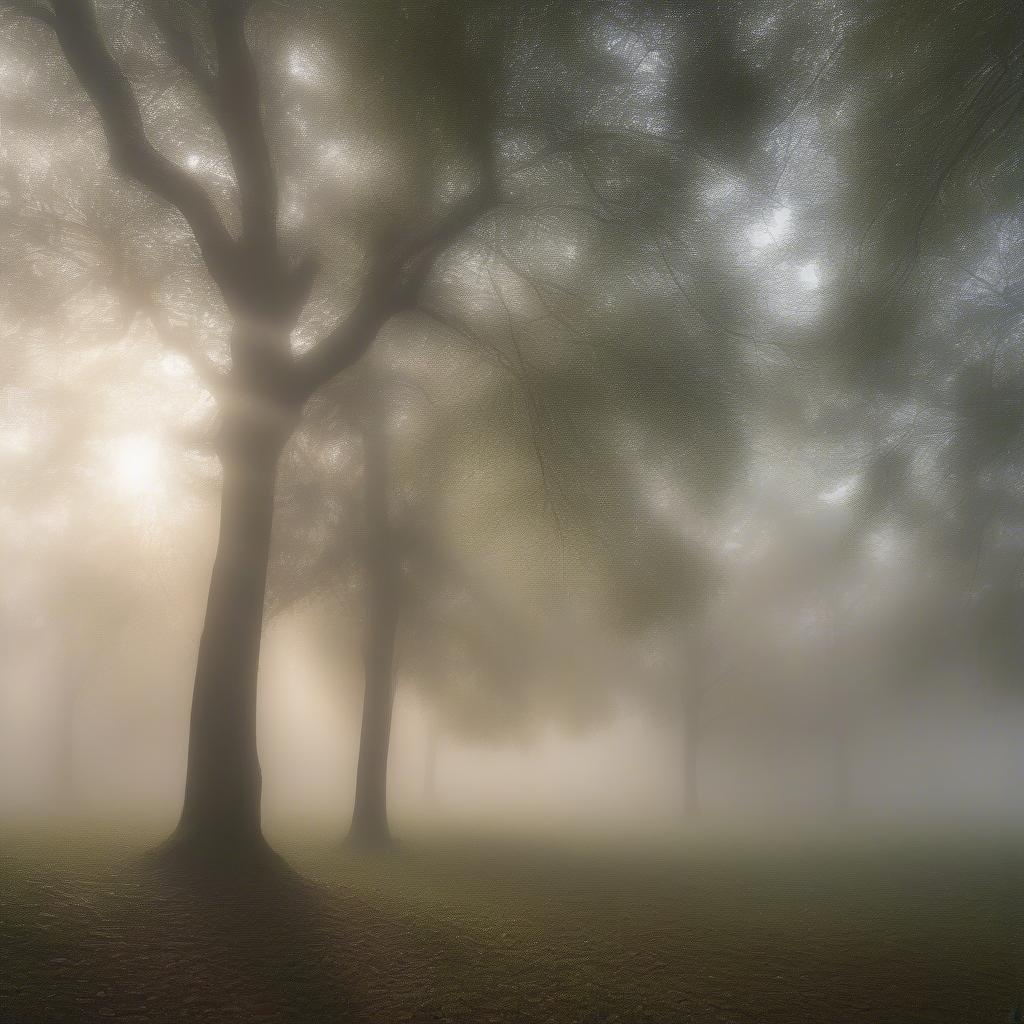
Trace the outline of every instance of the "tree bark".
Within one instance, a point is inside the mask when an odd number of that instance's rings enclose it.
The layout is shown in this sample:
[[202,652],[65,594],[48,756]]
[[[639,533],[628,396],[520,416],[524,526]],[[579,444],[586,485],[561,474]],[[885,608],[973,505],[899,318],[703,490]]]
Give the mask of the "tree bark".
[[184,803],[179,824],[168,846],[218,858],[244,858],[269,854],[260,825],[261,775],[256,742],[257,676],[272,525],[274,494],[278,457],[286,436],[241,423],[226,423],[221,450],[223,481],[218,547],[212,574],[204,627],[200,642],[192,707]]
[[387,772],[394,697],[394,653],[399,615],[399,594],[398,565],[389,512],[388,446],[382,412],[371,398],[363,429],[365,514],[366,522],[366,618],[364,642],[364,698],[350,841],[366,845],[388,845],[391,840],[387,814]]

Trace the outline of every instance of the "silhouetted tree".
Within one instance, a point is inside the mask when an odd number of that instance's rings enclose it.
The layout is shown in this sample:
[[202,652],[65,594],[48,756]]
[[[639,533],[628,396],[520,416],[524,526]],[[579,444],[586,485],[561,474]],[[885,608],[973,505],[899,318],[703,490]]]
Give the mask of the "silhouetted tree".
[[[62,53],[99,114],[115,169],[183,216],[204,265],[232,319],[229,370],[219,372],[197,353],[218,402],[221,422],[216,446],[223,470],[221,533],[197,668],[184,807],[170,850],[266,859],[259,821],[260,776],[255,737],[255,689],[278,458],[307,400],[319,387],[360,358],[389,319],[414,305],[440,251],[494,202],[497,190],[490,123],[482,116],[464,120],[478,163],[461,191],[436,218],[400,232],[389,228],[372,245],[361,293],[348,313],[311,349],[294,355],[289,340],[317,279],[318,261],[311,253],[292,258],[282,240],[279,222],[280,192],[264,118],[257,63],[245,32],[250,3],[222,0],[195,10],[202,23],[200,32],[189,11],[153,4],[149,10],[169,53],[202,97],[226,143],[237,189],[238,227],[235,232],[198,178],[167,157],[154,143],[133,82],[109,49],[93,4],[59,1],[51,5],[15,5],[53,30]],[[463,26],[449,20],[442,32],[456,60]],[[132,40],[130,28],[119,41]]]

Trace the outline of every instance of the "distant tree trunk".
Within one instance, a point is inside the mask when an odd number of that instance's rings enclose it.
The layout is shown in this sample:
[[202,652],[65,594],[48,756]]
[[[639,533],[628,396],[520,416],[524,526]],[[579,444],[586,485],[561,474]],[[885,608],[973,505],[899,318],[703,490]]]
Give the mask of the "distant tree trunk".
[[73,807],[75,799],[75,773],[76,761],[75,738],[75,724],[78,696],[78,684],[71,658],[65,658],[60,669],[57,698],[54,762],[54,807],[60,814],[68,813]]
[[839,627],[840,612],[826,599],[822,599],[822,605],[825,610],[825,619],[829,627],[829,643],[825,653],[829,700],[828,706],[829,723],[826,728],[830,731],[832,780],[832,810],[837,816],[844,815],[849,811],[851,803],[850,750],[850,722],[853,709],[850,702],[850,686],[853,661],[850,657],[851,652],[845,645]]
[[839,817],[848,813],[852,802],[851,779],[851,718],[853,710],[850,699],[848,668],[842,669],[844,652],[833,642],[832,661],[833,665],[829,679],[830,684],[829,727],[831,751],[832,797],[832,812]]
[[270,855],[260,825],[261,775],[256,742],[257,679],[277,465],[287,432],[262,429],[245,418],[225,424],[220,452],[223,474],[219,537],[199,651],[192,707],[184,803],[179,824],[167,847],[195,853],[238,858]]
[[691,700],[684,700],[682,729],[684,750],[684,801],[683,808],[684,816],[688,821],[698,817],[700,810],[699,787],[699,741],[700,726],[699,701]]
[[850,757],[850,739],[848,727],[845,722],[838,718],[833,723],[832,740],[833,811],[838,815],[844,815],[850,811],[852,802]]
[[428,733],[423,778],[423,797],[425,802],[432,803],[436,796],[436,773],[438,753],[438,732],[436,723],[431,723]]
[[387,814],[387,772],[394,697],[394,653],[399,614],[399,569],[389,510],[389,453],[382,409],[371,398],[363,428],[365,522],[366,526],[366,612],[364,646],[364,699],[350,840],[364,845],[388,845],[391,840]]
[[1019,739],[1014,731],[1009,738],[1008,762],[1009,772],[1009,790],[1011,797],[1015,797],[1017,807],[1024,812],[1024,744],[1019,743]]

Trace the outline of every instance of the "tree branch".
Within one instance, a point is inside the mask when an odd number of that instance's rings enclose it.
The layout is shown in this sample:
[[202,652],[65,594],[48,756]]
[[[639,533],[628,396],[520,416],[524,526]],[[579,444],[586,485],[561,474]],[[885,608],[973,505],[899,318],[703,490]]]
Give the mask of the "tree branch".
[[423,231],[411,233],[398,242],[382,245],[372,260],[359,300],[353,310],[309,352],[297,361],[301,392],[308,396],[338,373],[356,363],[370,347],[384,323],[394,315],[416,307],[427,278],[442,250],[493,205],[491,188],[484,187],[456,205],[434,226]]
[[205,96],[227,144],[237,184],[242,221],[242,247],[246,252],[248,273],[254,305],[266,305],[271,314],[288,314],[304,305],[319,269],[319,261],[307,256],[290,272],[284,268],[280,253],[277,230],[279,195],[262,117],[258,76],[245,35],[245,20],[251,0],[216,0],[210,15],[218,67],[215,75],[206,67],[190,33],[156,3],[148,7],[173,59],[190,74]]
[[55,23],[53,12],[41,2],[34,0],[4,0],[3,5],[14,12],[35,19],[53,27]]
[[59,44],[68,62],[92,101],[102,122],[114,167],[177,209],[189,225],[207,268],[229,304],[235,307],[241,293],[237,246],[224,226],[210,197],[198,182],[155,149],[147,139],[138,103],[128,80],[113,58],[102,39],[91,0],[54,0],[54,27]]
[[146,5],[149,15],[159,31],[169,55],[194,81],[206,98],[213,101],[216,90],[214,76],[206,66],[191,34],[187,28],[183,28],[166,10],[160,3],[151,1]]
[[200,381],[214,398],[222,398],[230,383],[230,377],[202,352],[184,338],[178,330],[170,325],[153,299],[146,294],[142,300],[140,307],[148,317],[161,343],[186,358],[192,367]]
[[473,333],[454,319],[441,311],[433,309],[425,309],[420,307],[417,312],[442,328],[454,338],[463,341],[483,359],[505,372],[519,385],[523,385],[522,371],[500,347],[487,339]]
[[464,231],[475,223],[479,217],[496,205],[496,189],[486,177],[478,190],[457,204],[434,226],[409,235],[397,246],[393,257],[397,263],[409,267],[414,279],[409,283],[417,289],[417,294],[440,252]]
[[269,149],[262,121],[258,76],[245,35],[245,19],[250,5],[249,0],[216,0],[212,5],[211,20],[218,64],[216,83],[216,113],[230,152],[238,186],[243,228],[243,238],[273,275],[278,270],[277,231],[278,195]]
[[386,254],[378,252],[371,261],[360,295],[353,309],[312,349],[296,360],[296,378],[299,397],[306,399],[340,372],[355,364],[369,349],[384,323],[398,310],[393,294],[396,269]]

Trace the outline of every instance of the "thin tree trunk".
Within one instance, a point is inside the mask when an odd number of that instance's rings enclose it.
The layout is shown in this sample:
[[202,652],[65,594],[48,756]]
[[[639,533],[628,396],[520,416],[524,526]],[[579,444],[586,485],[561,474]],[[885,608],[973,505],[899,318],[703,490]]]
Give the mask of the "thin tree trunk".
[[389,455],[382,411],[371,398],[363,429],[365,514],[366,520],[366,621],[364,643],[364,699],[350,840],[367,845],[388,845],[391,840],[387,814],[387,772],[394,697],[394,653],[399,614],[398,567],[389,513]]
[[423,783],[423,798],[426,803],[434,803],[436,799],[436,774],[438,755],[438,728],[436,722],[432,722],[428,728],[427,743],[425,757]]
[[838,719],[833,724],[832,748],[833,786],[833,810],[838,815],[844,815],[850,812],[852,804],[852,794],[850,752],[850,737],[846,724]]
[[387,813],[387,773],[394,695],[393,672],[393,647],[397,624],[395,608],[382,605],[371,610],[365,659],[365,688],[354,803],[350,835],[353,841],[370,845],[387,845],[391,839]]
[[693,820],[699,815],[700,809],[699,786],[699,714],[696,702],[687,701],[684,706],[683,718],[684,796],[684,817],[688,820]]
[[54,804],[59,813],[68,814],[74,809],[76,784],[76,757],[75,726],[78,697],[78,686],[71,658],[65,657],[62,664],[57,698],[58,706],[56,714],[54,792]]
[[283,438],[240,424],[227,426],[221,457],[224,471],[218,546],[212,574],[204,628],[200,642],[191,717],[184,804],[178,827],[167,846],[217,857],[261,857],[270,854],[261,832],[260,809],[262,781],[256,742],[257,681],[277,464]]
[[844,649],[838,623],[839,614],[833,605],[824,600],[823,605],[826,611],[826,621],[829,625],[829,646],[827,650],[830,666],[828,675],[830,702],[829,710],[830,718],[832,774],[832,810],[837,816],[847,814],[851,807],[850,720],[852,709],[849,702],[850,662]]

